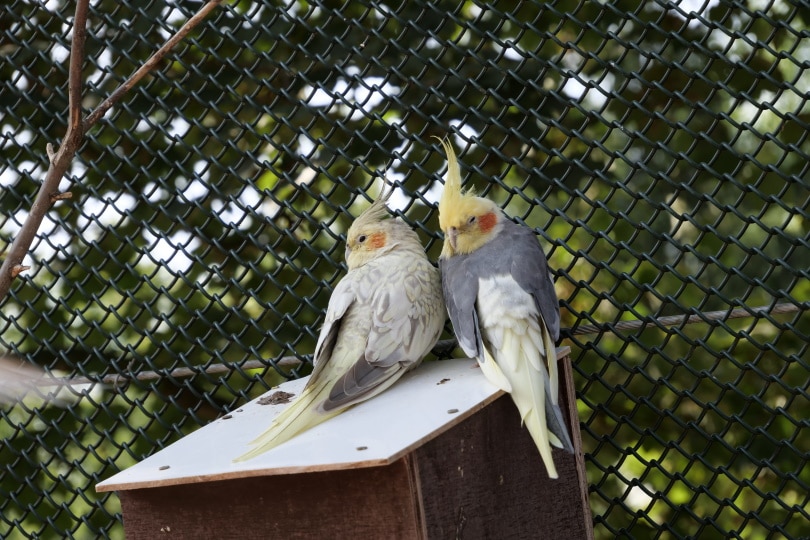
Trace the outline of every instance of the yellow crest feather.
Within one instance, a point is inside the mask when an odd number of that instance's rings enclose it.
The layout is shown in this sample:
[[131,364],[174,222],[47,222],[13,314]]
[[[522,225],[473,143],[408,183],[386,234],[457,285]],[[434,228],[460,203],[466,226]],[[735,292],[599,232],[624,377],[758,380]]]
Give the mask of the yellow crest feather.
[[478,249],[496,235],[501,226],[502,213],[499,207],[491,200],[477,196],[472,190],[461,191],[461,176],[457,158],[451,145],[443,140],[439,140],[447,155],[448,169],[443,192],[439,202],[439,226],[446,235],[441,257],[446,258],[459,254],[467,254]]
[[439,203],[439,217],[440,227],[444,230],[446,227],[446,222],[449,217],[455,215],[461,210],[464,205],[465,199],[470,199],[476,195],[472,190],[462,191],[461,184],[461,175],[457,157],[452,146],[447,140],[436,137],[442,145],[447,157],[447,174],[445,179],[444,188]]

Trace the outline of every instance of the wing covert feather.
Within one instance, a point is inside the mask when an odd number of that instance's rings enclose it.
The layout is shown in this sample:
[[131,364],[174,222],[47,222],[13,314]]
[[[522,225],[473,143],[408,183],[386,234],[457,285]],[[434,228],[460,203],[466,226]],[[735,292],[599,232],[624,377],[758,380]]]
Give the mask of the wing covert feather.
[[546,257],[536,238],[534,231],[527,227],[520,226],[510,221],[505,223],[505,230],[509,237],[506,241],[511,243],[516,253],[520,253],[521,257],[512,257],[509,271],[513,278],[522,288],[533,296],[537,307],[555,343],[559,339],[560,327],[560,321],[559,304],[551,277]]
[[381,259],[381,264],[367,264],[356,286],[356,305],[353,309],[362,310],[371,321],[365,345],[347,371],[339,378],[322,406],[326,411],[360,402],[383,390],[395,382],[401,374],[416,366],[430,350],[439,338],[445,316],[437,270],[425,259],[415,257],[406,253],[394,262],[391,256]]
[[477,276],[472,275],[467,268],[468,256],[458,256],[447,259],[440,259],[440,264],[443,292],[448,313],[461,349],[470,357],[484,361],[483,354],[483,347],[476,307],[479,280]]

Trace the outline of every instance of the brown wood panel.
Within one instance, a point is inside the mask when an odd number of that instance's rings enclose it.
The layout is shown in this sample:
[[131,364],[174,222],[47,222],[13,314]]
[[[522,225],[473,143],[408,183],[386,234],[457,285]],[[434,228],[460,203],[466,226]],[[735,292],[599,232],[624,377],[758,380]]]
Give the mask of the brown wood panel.
[[123,509],[126,538],[130,540],[152,540],[160,538],[187,539],[247,540],[256,539],[314,540],[350,538],[415,540],[423,538],[409,463],[404,459],[388,466],[368,469],[260,477],[125,491],[120,493]]
[[[416,450],[413,457],[422,500],[428,538],[432,540],[447,539],[542,539],[589,540],[593,538],[592,521],[587,500],[587,483],[584,479],[584,468],[576,409],[568,399],[573,396],[573,384],[561,385],[561,399],[568,419],[574,419],[573,442],[577,451],[574,455],[554,448],[553,455],[560,477],[557,481],[549,479],[539,454],[527,430],[521,426],[518,412],[508,395],[502,397],[475,416]],[[560,366],[567,369],[566,377],[570,377],[570,363],[564,360]]]
[[[589,484],[588,484],[576,398],[576,392],[573,381],[573,370],[570,355],[566,354],[560,361],[559,365],[561,374],[560,389],[560,401],[568,422],[573,445],[576,453],[568,458],[574,460],[575,470],[579,496],[578,501],[579,507],[576,512],[576,516],[582,516],[583,530],[581,538],[588,540],[594,540],[593,523],[589,500]],[[572,504],[576,504],[577,500],[572,500]]]

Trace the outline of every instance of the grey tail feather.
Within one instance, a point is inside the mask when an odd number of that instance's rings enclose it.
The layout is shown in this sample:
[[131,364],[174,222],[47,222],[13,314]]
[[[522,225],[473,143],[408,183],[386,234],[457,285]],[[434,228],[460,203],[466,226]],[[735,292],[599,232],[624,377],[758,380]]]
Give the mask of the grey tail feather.
[[562,411],[558,405],[553,403],[549,395],[548,387],[547,386],[546,397],[546,419],[547,427],[553,434],[559,438],[563,446],[563,449],[570,453],[574,454],[574,449]]

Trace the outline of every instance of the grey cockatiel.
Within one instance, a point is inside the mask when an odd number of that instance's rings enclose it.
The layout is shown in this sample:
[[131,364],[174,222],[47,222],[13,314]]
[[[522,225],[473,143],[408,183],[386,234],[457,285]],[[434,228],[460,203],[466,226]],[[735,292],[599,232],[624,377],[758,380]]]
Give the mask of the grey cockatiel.
[[461,178],[455,154],[450,144],[442,141],[448,160],[448,173],[439,205],[439,222],[445,237],[440,263],[445,301],[460,346],[467,355],[478,360],[484,374],[492,383],[510,394],[543,459],[550,477],[558,477],[552,457],[550,444],[573,452],[573,448],[558,402],[559,393],[555,343],[559,336],[559,306],[545,257],[532,230],[511,222],[494,202],[461,191]]
[[430,264],[416,233],[401,219],[384,219],[387,215],[385,204],[387,196],[383,196],[355,220],[347,234],[346,260],[349,272],[337,285],[329,301],[324,325],[320,333],[314,355],[314,370],[302,393],[273,422],[269,428],[251,443],[255,447],[234,461],[244,461],[260,455],[300,433],[389,388],[406,372],[416,367],[436,343],[441,333],[446,316],[438,270]]

